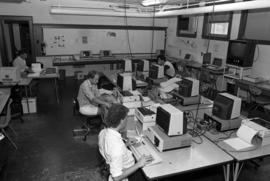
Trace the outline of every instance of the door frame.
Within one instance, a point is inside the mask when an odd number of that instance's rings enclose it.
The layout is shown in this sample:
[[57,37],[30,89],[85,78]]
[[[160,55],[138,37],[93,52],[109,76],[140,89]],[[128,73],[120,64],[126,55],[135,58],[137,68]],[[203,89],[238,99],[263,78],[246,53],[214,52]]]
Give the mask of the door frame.
[[7,56],[7,50],[5,46],[5,39],[6,37],[4,35],[4,23],[5,21],[16,22],[20,23],[21,22],[28,22],[29,28],[30,42],[31,56],[29,56],[30,62],[34,62],[35,60],[34,40],[33,27],[33,17],[31,16],[11,16],[1,15],[0,18],[0,49],[2,62],[2,66],[8,66],[9,64]]

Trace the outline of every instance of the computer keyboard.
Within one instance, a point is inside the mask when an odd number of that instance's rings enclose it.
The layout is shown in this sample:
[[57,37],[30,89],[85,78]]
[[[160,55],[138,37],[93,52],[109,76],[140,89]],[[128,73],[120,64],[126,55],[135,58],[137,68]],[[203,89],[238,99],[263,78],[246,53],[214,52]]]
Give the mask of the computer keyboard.
[[149,115],[156,114],[154,112],[149,109],[148,109],[144,107],[139,107],[138,110],[144,115]]
[[52,68],[54,67],[50,68],[46,68],[45,72],[47,73],[45,74],[55,74],[56,72],[56,68]]
[[137,161],[138,160],[140,159],[142,155],[147,155],[145,156],[151,155],[153,159],[154,160],[145,166],[150,166],[162,162],[162,158],[158,155],[156,150],[149,145],[148,144],[145,140],[145,138],[143,138],[141,142],[131,146],[130,148],[132,151]]

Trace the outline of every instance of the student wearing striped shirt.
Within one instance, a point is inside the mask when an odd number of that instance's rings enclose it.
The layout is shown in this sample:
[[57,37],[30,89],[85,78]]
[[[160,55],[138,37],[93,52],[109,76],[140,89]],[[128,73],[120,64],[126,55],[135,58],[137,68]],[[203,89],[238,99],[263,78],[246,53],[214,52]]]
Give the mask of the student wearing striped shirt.
[[[128,178],[140,168],[141,168],[152,161],[152,156],[143,156],[136,164],[133,156],[131,151],[127,148],[122,138],[120,133],[125,130],[126,125],[127,121],[127,114],[129,110],[125,106],[118,104],[114,104],[109,108],[105,122],[108,128],[104,128],[99,134],[99,140],[98,142],[99,146],[99,150],[106,162],[110,167],[110,172],[109,181],[113,180],[116,181],[120,180],[123,181],[128,181]],[[136,180],[144,179],[141,175],[141,178]]]

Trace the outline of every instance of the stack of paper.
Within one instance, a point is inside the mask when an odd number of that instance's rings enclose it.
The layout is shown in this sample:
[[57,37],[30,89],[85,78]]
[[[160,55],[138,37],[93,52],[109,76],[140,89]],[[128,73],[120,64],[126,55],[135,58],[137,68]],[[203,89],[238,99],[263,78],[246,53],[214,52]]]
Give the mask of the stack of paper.
[[237,136],[236,138],[232,138],[225,140],[224,139],[224,144],[225,143],[234,149],[238,151],[248,149],[255,147],[254,142],[254,140],[256,136],[258,133],[259,132],[255,130],[243,124],[242,124],[240,128],[238,130],[236,134]]

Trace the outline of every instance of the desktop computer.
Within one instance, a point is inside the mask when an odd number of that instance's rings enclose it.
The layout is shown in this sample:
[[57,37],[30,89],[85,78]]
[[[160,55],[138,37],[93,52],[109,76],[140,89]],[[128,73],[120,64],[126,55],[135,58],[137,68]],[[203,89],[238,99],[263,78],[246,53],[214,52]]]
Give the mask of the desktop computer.
[[149,72],[149,61],[145,59],[142,59],[138,61],[137,66],[137,71],[142,72]]
[[182,135],[186,133],[187,131],[187,121],[185,115],[184,117],[184,112],[178,109],[170,104],[163,104],[157,108],[156,119],[156,124],[169,136],[173,136]]
[[182,96],[187,97],[198,96],[199,94],[199,80],[188,77],[189,78],[183,78],[181,82],[177,83],[179,84],[179,89],[178,93]]
[[121,69],[125,70],[123,71],[126,72],[132,72],[135,68],[134,69],[134,64],[132,64],[132,60],[130,59],[124,58],[126,59],[122,59],[121,62]]
[[120,73],[122,74],[117,74],[117,85],[120,89],[124,91],[129,90],[135,90],[136,88],[136,81],[134,78],[133,80],[132,73]]
[[156,64],[152,64],[150,68],[149,75],[150,78],[155,79],[164,78],[164,66]]
[[228,120],[236,118],[240,116],[241,106],[241,98],[235,96],[228,93],[220,93],[218,94],[217,94],[216,98],[215,98],[213,107],[212,114],[217,117],[224,120]]
[[89,58],[93,55],[92,54],[91,50],[83,50],[81,51],[80,52],[80,58]]
[[20,73],[17,67],[0,67],[0,82],[5,83],[15,83],[20,82],[18,81],[22,78],[21,77]]
[[166,134],[156,125],[157,126],[154,126],[148,127],[146,131],[145,132],[146,135],[153,144],[160,152],[172,150],[182,148],[191,146],[192,139],[191,135],[187,134],[176,136],[171,137]]

